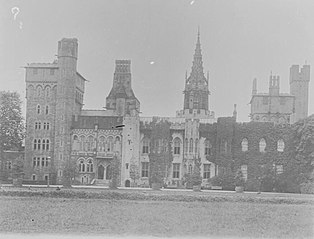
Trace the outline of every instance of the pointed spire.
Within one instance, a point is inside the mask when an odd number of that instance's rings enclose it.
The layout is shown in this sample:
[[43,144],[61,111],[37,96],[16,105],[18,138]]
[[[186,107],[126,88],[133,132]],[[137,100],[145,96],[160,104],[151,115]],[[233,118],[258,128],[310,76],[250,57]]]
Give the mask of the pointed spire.
[[196,46],[194,57],[195,60],[195,57],[202,57],[201,52],[200,36],[200,29],[198,25],[197,41]]

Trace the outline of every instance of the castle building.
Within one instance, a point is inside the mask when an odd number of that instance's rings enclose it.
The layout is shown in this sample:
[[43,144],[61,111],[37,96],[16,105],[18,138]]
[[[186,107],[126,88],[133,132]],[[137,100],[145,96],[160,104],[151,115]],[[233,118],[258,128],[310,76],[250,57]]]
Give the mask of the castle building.
[[300,72],[298,64],[290,67],[290,93],[280,93],[280,77],[271,75],[269,81],[269,93],[257,93],[257,80],[253,79],[252,97],[250,102],[251,106],[251,120],[255,122],[273,122],[282,124],[286,123],[290,124],[295,122],[308,116],[308,92],[310,76],[310,66],[305,64]]
[[[257,94],[255,80],[252,98],[252,123],[236,123],[236,105],[232,117],[215,118],[214,112],[209,110],[209,73],[205,78],[203,66],[199,31],[190,75],[185,77],[183,109],[177,112],[176,117],[140,117],[140,103],[132,89],[131,60],[116,60],[112,88],[106,99],[105,109],[97,110],[83,109],[85,78],[77,72],[78,46],[77,39],[62,39],[58,44],[58,59],[52,63],[31,63],[26,66],[27,129],[25,147],[25,179],[37,182],[51,181],[60,185],[69,175],[69,170],[73,173],[69,176],[80,184],[92,184],[108,186],[113,179],[113,174],[117,175],[119,185],[128,187],[134,185],[147,187],[156,180],[173,187],[184,186],[195,168],[199,166],[203,186],[211,179],[228,169],[240,168],[247,181],[259,172],[255,162],[265,162],[265,152],[272,153],[274,160],[270,162],[280,173],[284,170],[285,146],[289,132],[289,124],[277,125],[268,120],[277,115],[278,109],[284,123],[289,123],[292,111],[298,112],[294,119],[302,118],[307,115],[307,107],[298,108],[300,103],[308,99],[300,92],[307,89],[309,74],[307,65],[299,74],[298,68],[294,66],[290,80],[292,89],[290,95],[280,95],[279,90],[279,77],[271,77],[270,91],[268,95]],[[280,111],[281,102],[284,102],[285,108]],[[266,122],[254,122],[263,120],[267,115]],[[264,108],[264,97],[268,98]]]

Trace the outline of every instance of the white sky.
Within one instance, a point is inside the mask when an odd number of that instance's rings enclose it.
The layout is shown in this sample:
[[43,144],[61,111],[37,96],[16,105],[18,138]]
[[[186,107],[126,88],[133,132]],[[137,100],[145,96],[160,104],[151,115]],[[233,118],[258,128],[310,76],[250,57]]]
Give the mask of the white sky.
[[[22,67],[31,62],[52,62],[57,52],[57,41],[64,37],[76,37],[79,41],[79,51],[78,70],[88,81],[85,96],[85,108],[94,109],[101,109],[112,85],[115,59],[131,59],[132,79],[133,90],[140,101],[142,116],[175,116],[175,111],[183,108],[183,94],[186,69],[190,74],[196,40],[198,24],[201,30],[201,42],[204,71],[210,70],[210,109],[216,112],[216,116],[232,116],[233,104],[238,104],[238,121],[249,121],[251,88],[253,78],[258,78],[258,92],[268,92],[268,82],[270,71],[281,77],[281,92],[289,92],[289,69],[292,64],[304,65],[305,61],[314,68],[314,0],[229,0],[170,0],[166,1],[148,0],[115,0],[108,1],[84,0],[48,1],[38,0],[10,1],[0,0],[0,90],[18,91],[24,100],[25,92],[25,73]],[[314,80],[311,76],[309,114],[314,114]],[[15,18],[11,11],[12,7],[18,7],[20,11]]]

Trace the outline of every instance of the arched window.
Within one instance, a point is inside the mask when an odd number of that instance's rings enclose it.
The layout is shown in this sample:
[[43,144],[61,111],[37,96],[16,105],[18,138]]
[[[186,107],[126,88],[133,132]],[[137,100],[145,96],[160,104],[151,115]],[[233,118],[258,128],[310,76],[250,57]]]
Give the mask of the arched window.
[[179,155],[180,153],[181,140],[177,137],[174,139],[174,154]]
[[38,122],[35,122],[35,129],[38,129]]
[[38,139],[37,144],[37,149],[40,150],[41,146],[40,147],[41,143],[41,141],[42,140]]
[[248,151],[248,142],[247,138],[243,138],[243,139],[241,143],[243,153],[244,152]]
[[185,138],[185,146],[184,151],[187,152],[188,152],[188,140],[189,139]]
[[188,169],[188,174],[192,174],[193,169],[191,164],[189,164]]
[[109,136],[108,139],[108,150],[109,152],[113,152],[113,146],[114,140],[112,136]]
[[204,143],[205,145],[205,155],[211,155],[211,145],[209,140],[207,138]]
[[37,139],[34,139],[34,145],[33,146],[35,147],[33,147],[35,151],[37,148]]
[[89,159],[87,165],[87,172],[93,172],[93,163],[91,159]]
[[87,145],[87,151],[92,151],[94,147],[94,140],[93,136],[89,136],[88,138]]
[[79,144],[79,140],[77,135],[74,135],[73,138],[73,148],[71,149],[75,150],[79,150],[80,145]]
[[37,96],[40,97],[42,93],[42,87],[41,86],[37,86]]
[[37,114],[40,114],[41,109],[40,105],[37,105]]
[[143,142],[142,149],[142,153],[144,154],[148,154],[149,152],[149,139],[145,138],[144,137],[142,144]]
[[47,87],[46,90],[46,97],[49,97],[50,95],[50,87]]
[[49,151],[49,148],[50,144],[49,146],[50,142],[48,138],[46,141],[46,150]]
[[45,110],[46,115],[49,114],[49,106],[46,106],[46,112]]
[[83,136],[80,136],[80,151],[85,151],[85,136],[81,135]]
[[190,153],[193,152],[193,140],[194,139],[190,138],[189,151]]
[[195,139],[195,152],[197,155],[198,151],[198,139]]
[[259,151],[261,152],[265,152],[266,144],[266,142],[264,138],[262,138],[259,143]]
[[277,142],[277,151],[279,152],[283,152],[284,151],[285,145],[284,141],[281,139],[280,138]]
[[85,165],[83,160],[81,159],[79,162],[79,172],[84,172],[85,170]]
[[104,152],[105,150],[105,137],[103,136],[102,135],[99,139],[98,148],[100,152]]
[[44,138],[42,141],[42,150],[45,150],[46,148],[46,142]]

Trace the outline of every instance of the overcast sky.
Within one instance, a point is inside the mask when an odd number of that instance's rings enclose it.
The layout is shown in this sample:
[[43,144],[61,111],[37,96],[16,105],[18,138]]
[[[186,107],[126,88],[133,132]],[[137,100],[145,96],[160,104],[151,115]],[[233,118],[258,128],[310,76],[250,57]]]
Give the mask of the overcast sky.
[[[233,104],[238,104],[238,121],[249,121],[251,91],[253,78],[258,78],[258,92],[268,92],[268,80],[271,72],[280,76],[281,92],[289,92],[289,69],[292,64],[303,65],[306,61],[314,68],[314,1],[310,0],[232,0],[228,1],[220,0],[110,0],[69,0],[65,1],[57,0],[50,1],[36,0],[10,1],[0,0],[0,90],[18,91],[25,102],[25,71],[22,67],[31,62],[52,62],[57,52],[57,41],[65,37],[77,37],[79,42],[78,71],[88,80],[85,95],[85,109],[102,109],[106,97],[111,89],[116,59],[131,59],[131,63],[133,91],[141,103],[142,116],[175,116],[175,111],[183,108],[183,94],[186,69],[190,74],[197,35],[197,27],[200,26],[204,70],[210,72],[210,107],[218,116],[232,116]],[[311,76],[309,114],[314,114],[314,80]],[[10,10],[14,7],[19,7],[19,13],[15,17]]]

